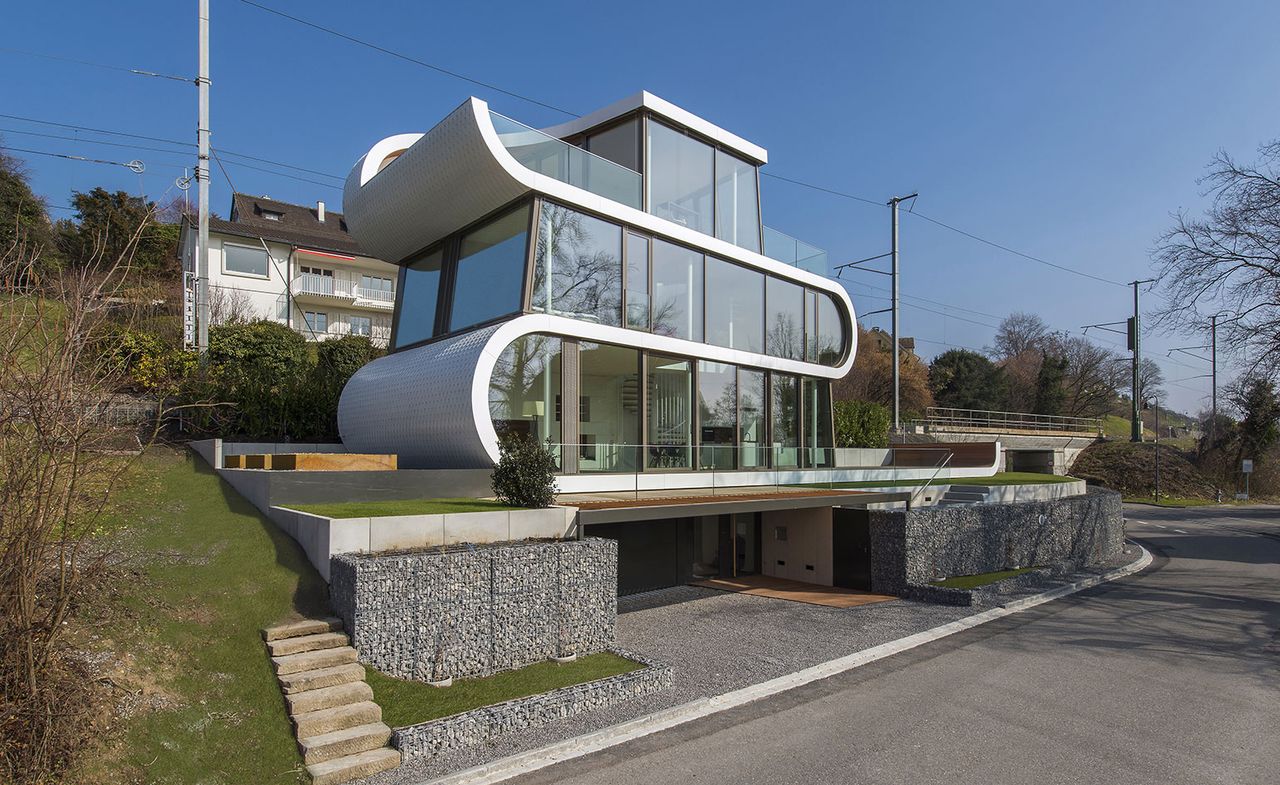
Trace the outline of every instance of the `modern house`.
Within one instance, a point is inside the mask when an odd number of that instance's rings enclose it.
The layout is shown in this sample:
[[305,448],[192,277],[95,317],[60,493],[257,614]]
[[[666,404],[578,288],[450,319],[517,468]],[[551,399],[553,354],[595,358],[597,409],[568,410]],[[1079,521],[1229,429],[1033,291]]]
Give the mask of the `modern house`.
[[[928,478],[937,471],[937,454],[905,462],[893,451],[836,451],[830,384],[851,368],[857,346],[853,305],[841,285],[827,278],[826,253],[762,223],[758,168],[768,160],[765,149],[647,92],[545,131],[527,127],[471,97],[427,133],[400,134],[377,143],[356,163],[345,184],[344,204],[351,233],[366,252],[400,265],[390,353],[357,372],[342,393],[338,420],[344,444],[353,453],[396,453],[402,470],[487,470],[497,459],[503,434],[525,434],[552,445],[564,493],[685,490],[701,500],[719,488],[747,489],[732,505],[713,498],[707,504],[579,505],[581,530],[620,540],[620,589],[625,593],[703,577],[761,573],[831,585],[842,581],[834,552],[855,545],[832,524],[848,493],[807,491],[764,497],[751,488],[875,478],[866,466],[886,466],[885,476]],[[994,471],[995,454],[982,457],[974,473]]]
[[[287,324],[309,340],[323,340],[348,334],[369,336],[380,347],[389,344],[397,267],[366,254],[348,232],[343,215],[326,209],[323,201],[309,207],[240,193],[233,194],[230,220],[210,218],[209,263],[211,321],[214,325],[232,319],[267,319]],[[194,343],[196,225],[184,216],[181,251],[185,274],[184,300],[188,343]]]

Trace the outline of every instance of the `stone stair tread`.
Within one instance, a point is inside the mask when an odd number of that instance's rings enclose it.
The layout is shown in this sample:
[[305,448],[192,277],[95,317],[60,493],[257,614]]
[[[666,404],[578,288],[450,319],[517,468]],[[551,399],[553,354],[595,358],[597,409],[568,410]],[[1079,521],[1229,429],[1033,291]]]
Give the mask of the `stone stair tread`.
[[356,702],[299,714],[292,716],[298,738],[306,738],[350,727],[382,721],[381,706],[371,701]]
[[278,676],[291,674],[304,671],[353,663],[357,661],[357,652],[351,646],[346,646],[271,657],[272,662]]
[[400,752],[384,747],[309,765],[306,768],[311,776],[313,785],[336,785],[394,768],[400,764]]
[[309,765],[386,746],[391,737],[392,729],[383,722],[374,722],[298,739],[298,743],[303,752],[304,763]]
[[279,675],[278,680],[282,690],[286,695],[320,688],[336,686],[365,679],[365,668],[357,662]]
[[338,706],[365,702],[373,698],[372,688],[362,680],[339,685],[292,693],[285,696],[286,703],[291,716]]
[[344,632],[324,632],[319,633],[281,639],[267,642],[267,646],[272,656],[282,656],[299,653],[340,647],[349,645],[350,641]]
[[264,641],[272,641],[327,632],[343,631],[343,623],[341,619],[334,617],[326,617],[318,619],[307,619],[266,628],[261,631]]

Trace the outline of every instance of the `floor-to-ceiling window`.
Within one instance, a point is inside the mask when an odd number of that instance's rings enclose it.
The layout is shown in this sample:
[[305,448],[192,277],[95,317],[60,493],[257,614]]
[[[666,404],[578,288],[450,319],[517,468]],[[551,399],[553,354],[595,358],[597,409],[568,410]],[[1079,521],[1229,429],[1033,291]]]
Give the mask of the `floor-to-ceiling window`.
[[594,132],[585,139],[585,147],[589,152],[640,173],[640,132],[641,122],[637,116],[628,120],[601,131]]
[[544,202],[541,208],[530,302],[534,310],[610,326],[621,325],[622,279],[622,230],[620,226],[550,202]]
[[549,442],[560,466],[561,414],[559,403],[561,398],[561,339],[554,336],[534,334],[519,337],[503,350],[495,366],[489,385],[489,410],[495,429],[501,438],[510,435],[525,435],[544,443]]
[[755,166],[721,150],[717,150],[715,157],[717,236],[745,249],[758,252],[760,248],[760,222],[757,189],[757,174]]
[[766,284],[766,353],[776,357],[798,360],[802,359],[804,336],[805,289],[800,285],[769,275]]
[[815,293],[817,301],[817,332],[816,351],[817,361],[824,365],[837,366],[843,354],[843,324],[833,297],[824,293]]
[[649,255],[650,241],[648,237],[627,231],[625,238],[625,267],[626,271],[625,290],[625,303],[626,327],[646,331],[650,329],[650,317],[649,276],[650,264]]
[[645,180],[648,197],[648,212],[694,230],[710,235],[714,232],[713,195],[714,165],[714,152],[712,147],[690,136],[651,119],[647,124],[647,169]]
[[706,343],[757,353],[764,351],[764,313],[765,275],[761,272],[708,256],[706,263],[706,289],[713,294],[706,301]]
[[832,409],[829,380],[804,377],[802,381],[802,391],[804,403],[803,414],[804,466],[812,468],[822,468],[834,466],[834,459],[832,421]]
[[580,346],[578,467],[580,471],[632,472],[641,468],[640,425],[641,388],[639,378],[640,353],[636,349],[582,341]]
[[799,465],[800,429],[799,425],[800,397],[798,377],[774,373],[770,377],[770,416],[772,453],[777,467],[795,467]]
[[766,435],[766,376],[764,372],[743,368],[739,370],[740,448],[740,468],[764,468],[770,465],[769,447]]
[[703,340],[703,255],[688,248],[656,239],[652,240],[652,278],[651,317],[652,331],[657,334],[699,342]]
[[440,284],[444,257],[443,249],[437,249],[413,260],[401,268],[400,302],[395,312],[395,346],[399,347],[430,339],[434,333]]
[[699,360],[698,367],[699,455],[699,469],[733,469],[737,463],[737,367],[732,365]]
[[460,242],[459,258],[456,264],[448,330],[452,332],[521,310],[523,295],[530,204],[514,209],[463,235]]
[[692,360],[652,354],[647,357],[647,367],[645,391],[647,396],[646,415],[646,441],[647,466],[656,469],[689,469],[691,464],[693,410],[692,399]]

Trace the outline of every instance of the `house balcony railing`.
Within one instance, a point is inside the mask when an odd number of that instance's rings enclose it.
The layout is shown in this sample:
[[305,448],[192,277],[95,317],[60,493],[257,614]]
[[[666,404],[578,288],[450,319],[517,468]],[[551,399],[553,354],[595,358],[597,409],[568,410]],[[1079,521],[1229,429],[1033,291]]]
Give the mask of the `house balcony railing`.
[[531,170],[598,195],[637,209],[642,209],[642,178],[639,173],[504,116],[490,111],[491,120],[501,142],[511,155],[521,164]]
[[371,289],[363,287],[356,287],[356,293],[358,298],[386,304],[390,305],[394,303],[395,295],[394,291],[378,289]]
[[388,310],[394,307],[395,294],[393,290],[374,289],[360,286],[360,277],[338,271],[332,276],[313,273],[301,273],[295,277],[292,288],[295,297],[344,300],[347,304],[357,307],[365,307],[377,310]]

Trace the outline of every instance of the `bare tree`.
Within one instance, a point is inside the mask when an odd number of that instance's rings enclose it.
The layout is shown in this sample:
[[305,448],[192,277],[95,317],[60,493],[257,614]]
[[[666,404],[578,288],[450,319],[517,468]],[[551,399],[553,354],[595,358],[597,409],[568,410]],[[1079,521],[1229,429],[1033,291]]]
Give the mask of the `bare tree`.
[[1157,313],[1158,322],[1169,331],[1206,328],[1209,314],[1227,313],[1218,320],[1218,346],[1245,358],[1253,368],[1271,375],[1280,369],[1280,139],[1259,146],[1257,163],[1240,164],[1223,150],[1213,158],[1201,183],[1212,200],[1203,217],[1196,218],[1179,211],[1174,227],[1159,239],[1155,255],[1160,285],[1169,305]]
[[248,294],[242,290],[220,286],[212,286],[210,290],[209,302],[210,312],[210,325],[217,326],[232,324],[243,324],[255,319],[257,315]]
[[994,337],[993,344],[987,351],[996,362],[1020,356],[1027,352],[1042,354],[1053,342],[1054,336],[1048,324],[1039,315],[1023,312],[1016,312],[1011,314],[1002,321]]
[[1059,337],[1054,352],[1067,360],[1067,367],[1063,385],[1066,393],[1062,414],[1067,416],[1094,417],[1105,415],[1112,407],[1128,373],[1128,367],[1116,353],[1079,336]]

